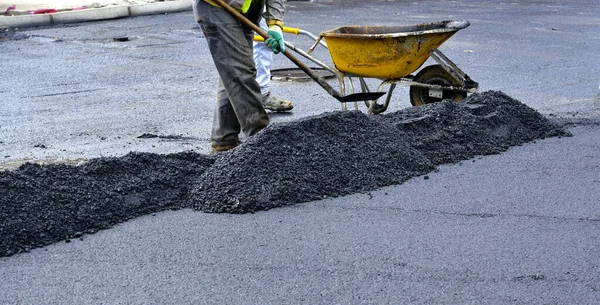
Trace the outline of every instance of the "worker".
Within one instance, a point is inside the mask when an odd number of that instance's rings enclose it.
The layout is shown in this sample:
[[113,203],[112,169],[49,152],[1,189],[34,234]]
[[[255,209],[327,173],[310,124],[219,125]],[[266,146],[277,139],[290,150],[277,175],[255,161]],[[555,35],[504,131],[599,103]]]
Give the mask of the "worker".
[[[293,103],[290,101],[280,99],[271,93],[270,86],[271,75],[270,70],[273,56],[273,52],[266,44],[259,42],[254,42],[254,57],[257,73],[256,79],[259,84],[263,98],[262,101],[263,107],[268,110],[278,112],[285,112],[293,109]],[[266,32],[268,28],[264,18],[261,18],[260,27]]]
[[[262,104],[262,96],[259,85],[256,80],[256,69],[253,57],[253,31],[239,20],[222,8],[214,0],[194,0],[193,10],[195,18],[203,32],[219,76],[211,137],[211,153],[231,150],[241,143],[239,137],[240,132],[249,137],[257,133],[269,124],[269,118]],[[263,10],[267,25],[269,38],[265,40],[265,44],[276,54],[286,51],[282,32],[285,7],[285,0],[223,0],[230,6],[238,10],[253,23],[258,24]]]

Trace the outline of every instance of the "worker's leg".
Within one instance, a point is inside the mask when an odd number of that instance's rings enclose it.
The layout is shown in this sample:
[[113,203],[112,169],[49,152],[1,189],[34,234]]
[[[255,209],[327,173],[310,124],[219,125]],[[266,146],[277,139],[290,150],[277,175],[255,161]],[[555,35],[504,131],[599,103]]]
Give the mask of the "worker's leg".
[[259,86],[255,79],[256,73],[252,53],[252,31],[224,10],[212,6],[201,0],[194,0],[194,11],[196,18],[204,33],[216,67],[220,77],[220,84],[218,89],[211,141],[213,145],[221,145],[232,144],[239,141],[238,134],[240,130],[249,137],[268,125],[269,119],[261,103],[262,98]]
[[[254,42],[254,59],[257,71],[257,75],[256,79],[260,86],[262,96],[262,103],[264,108],[269,110],[279,112],[293,110],[293,105],[291,101],[283,100],[276,97],[270,91],[271,69],[271,65],[273,57],[273,51],[262,42]],[[268,28],[264,19],[265,18],[261,18],[260,27],[266,32]]]
[[[269,87],[271,75],[270,70],[273,55],[273,51],[262,42],[254,42],[254,58],[256,66],[257,72],[257,77],[256,79],[260,86],[261,92],[264,97],[269,93]],[[260,26],[266,33],[267,29],[267,26],[264,18],[261,18]]]
[[217,92],[217,100],[214,111],[211,135],[211,145],[237,145],[239,142],[239,134],[241,130],[241,127],[231,103],[230,104],[229,99],[221,78],[219,77]]

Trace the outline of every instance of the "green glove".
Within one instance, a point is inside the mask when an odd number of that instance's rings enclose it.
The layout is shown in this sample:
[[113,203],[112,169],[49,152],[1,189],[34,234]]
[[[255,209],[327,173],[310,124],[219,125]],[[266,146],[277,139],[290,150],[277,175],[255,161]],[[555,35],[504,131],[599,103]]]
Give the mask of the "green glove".
[[285,53],[285,42],[284,44],[282,29],[277,25],[270,25],[267,33],[269,37],[263,42],[276,54],[280,53]]

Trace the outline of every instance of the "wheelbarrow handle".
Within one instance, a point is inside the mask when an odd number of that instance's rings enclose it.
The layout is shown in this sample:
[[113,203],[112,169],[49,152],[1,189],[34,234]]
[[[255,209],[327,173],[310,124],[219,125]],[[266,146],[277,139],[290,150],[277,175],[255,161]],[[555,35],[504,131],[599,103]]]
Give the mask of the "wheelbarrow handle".
[[[322,78],[320,77],[305,64],[290,52],[283,52],[283,54],[308,75],[332,96],[341,102],[368,100],[376,99],[383,94],[375,93],[363,93],[351,94],[346,96],[342,96],[330,85]],[[238,11],[222,0],[212,0],[232,15],[265,39],[269,38],[268,34],[258,26],[249,20]]]
[[[300,34],[301,29],[299,28],[285,27],[285,25],[282,29],[283,32],[286,33],[298,35]],[[254,37],[254,41],[260,42],[264,42],[265,39],[263,37],[256,35]]]
[[286,33],[292,34],[299,35],[300,29],[300,28],[285,27],[285,25],[282,29],[283,32]]

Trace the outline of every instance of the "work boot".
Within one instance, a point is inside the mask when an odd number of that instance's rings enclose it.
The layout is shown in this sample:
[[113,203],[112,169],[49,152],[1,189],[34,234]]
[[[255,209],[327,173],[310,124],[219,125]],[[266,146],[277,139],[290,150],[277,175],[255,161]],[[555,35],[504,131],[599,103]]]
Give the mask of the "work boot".
[[210,153],[211,155],[223,152],[228,151],[235,148],[236,147],[241,143],[239,142],[237,142],[232,144],[218,145],[211,145]]
[[265,109],[276,112],[283,112],[288,111],[293,109],[293,105],[291,101],[283,100],[276,97],[272,95],[270,91],[269,92],[269,93],[262,98],[262,104]]

